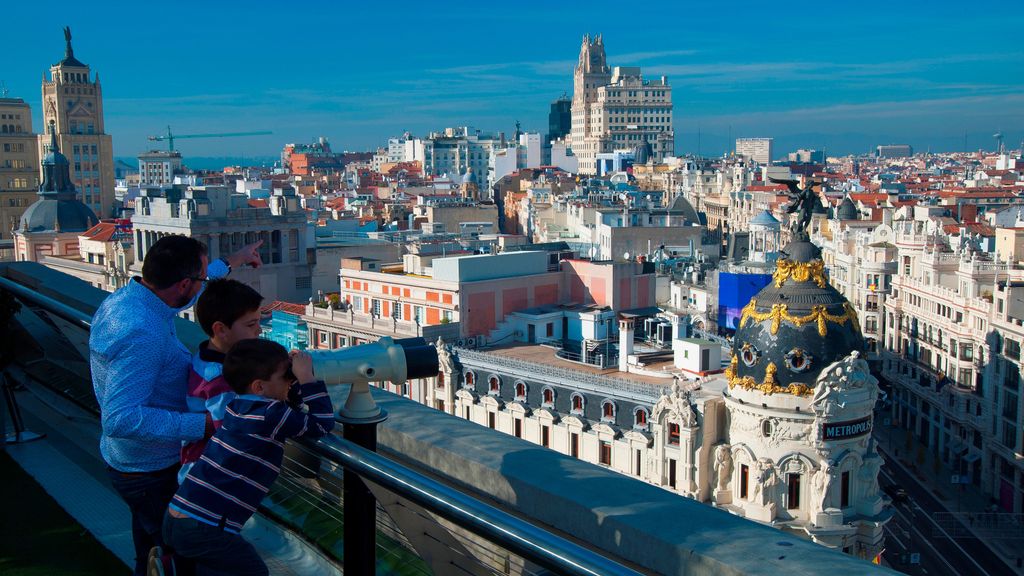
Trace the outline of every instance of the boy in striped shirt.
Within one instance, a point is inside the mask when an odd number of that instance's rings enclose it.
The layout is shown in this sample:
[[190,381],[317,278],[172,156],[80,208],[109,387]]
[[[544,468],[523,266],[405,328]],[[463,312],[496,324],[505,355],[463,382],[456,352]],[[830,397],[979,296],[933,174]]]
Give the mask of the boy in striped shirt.
[[[163,532],[165,542],[174,550],[174,554],[200,566],[231,574],[267,575],[268,569],[253,547],[239,535],[242,526],[253,514],[280,472],[285,439],[298,437],[317,438],[327,434],[334,426],[333,408],[323,382],[314,381],[311,356],[299,351],[288,352],[278,344],[264,339],[247,339],[235,344],[224,358],[223,377],[238,396],[227,405],[223,422],[196,463],[188,472],[172,500],[164,519]],[[288,405],[290,386],[298,380],[299,392],[308,413]]]

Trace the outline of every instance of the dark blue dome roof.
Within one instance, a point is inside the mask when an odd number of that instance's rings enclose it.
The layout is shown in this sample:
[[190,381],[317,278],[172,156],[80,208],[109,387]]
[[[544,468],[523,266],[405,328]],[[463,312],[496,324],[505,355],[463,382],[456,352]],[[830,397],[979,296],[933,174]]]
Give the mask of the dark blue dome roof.
[[20,220],[19,230],[25,232],[84,232],[100,221],[90,208],[78,200],[75,188],[70,177],[68,159],[60,152],[57,142],[54,125],[51,120],[50,126],[51,140],[48,152],[42,162],[43,180],[38,193],[40,198],[25,211]]
[[758,390],[765,394],[784,393],[799,395],[810,394],[822,369],[846,357],[854,350],[864,351],[864,342],[856,313],[848,301],[826,280],[820,248],[807,241],[793,241],[783,251],[783,258],[779,260],[771,282],[743,308],[739,325],[734,337],[734,354],[727,374],[729,385]]
[[20,223],[20,230],[28,232],[83,232],[97,224],[99,220],[91,209],[80,201],[69,201],[50,198],[42,198],[33,204],[23,213]]
[[857,209],[851,198],[849,196],[845,196],[838,208],[836,212],[836,215],[839,220],[855,220],[859,219],[859,214]]

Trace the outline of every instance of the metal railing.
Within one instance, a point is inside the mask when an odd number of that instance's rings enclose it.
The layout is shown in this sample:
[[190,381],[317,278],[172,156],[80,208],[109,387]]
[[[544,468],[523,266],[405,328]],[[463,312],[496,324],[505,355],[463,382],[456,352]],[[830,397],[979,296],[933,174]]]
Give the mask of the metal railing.
[[387,458],[334,435],[330,435],[314,443],[307,441],[301,443],[317,454],[339,464],[363,478],[395,493],[473,533],[498,544],[508,550],[557,574],[578,575],[637,575],[638,573],[602,556],[431,479]]
[[601,394],[607,394],[609,390],[615,391],[625,398],[656,403],[667,390],[668,386],[661,386],[597,374],[586,373],[574,370],[511,358],[497,353],[479,352],[461,348],[456,348],[460,360],[475,364],[492,364],[516,371],[518,375],[564,384],[568,382],[578,389]]
[[[640,573],[557,535],[522,520],[416,472],[405,466],[332,434],[316,442],[304,441],[299,444],[335,466],[377,485],[434,513],[461,528],[556,574],[576,575],[636,575]],[[0,276],[0,289],[10,293],[20,300],[30,303],[87,331],[91,329],[92,319],[90,315]],[[375,515],[370,515],[369,524],[357,526],[361,530],[375,531],[377,522]],[[283,475],[281,484],[295,490],[302,489]],[[342,502],[343,510],[360,502]],[[348,514],[350,522],[359,519],[360,514]],[[401,534],[392,533],[392,540],[401,541]]]

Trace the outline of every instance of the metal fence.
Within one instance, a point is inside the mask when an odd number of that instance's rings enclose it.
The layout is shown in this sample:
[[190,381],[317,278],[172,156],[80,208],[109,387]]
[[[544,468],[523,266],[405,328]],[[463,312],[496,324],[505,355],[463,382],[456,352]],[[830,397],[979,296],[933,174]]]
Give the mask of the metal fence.
[[495,353],[481,352],[460,348],[455,348],[461,361],[467,361],[471,364],[489,364],[515,371],[519,376],[553,382],[563,385],[569,384],[581,390],[602,394],[612,391],[621,397],[654,404],[668,391],[668,386],[663,386],[597,374],[589,374],[584,372],[511,358]]
[[1014,539],[1024,539],[1024,514],[1016,513],[1000,513],[940,512],[933,515],[937,526],[933,531],[933,535],[942,537],[946,534],[954,538],[972,538],[1013,540]]

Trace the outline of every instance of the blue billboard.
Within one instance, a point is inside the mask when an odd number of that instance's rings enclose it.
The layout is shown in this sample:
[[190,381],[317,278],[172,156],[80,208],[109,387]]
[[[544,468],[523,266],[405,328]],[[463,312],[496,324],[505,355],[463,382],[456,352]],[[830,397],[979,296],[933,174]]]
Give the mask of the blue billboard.
[[771,274],[749,274],[727,273],[719,273],[718,314],[718,325],[721,332],[734,332],[738,327],[741,311],[758,292],[772,281]]

